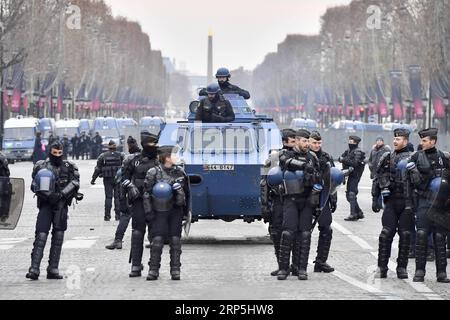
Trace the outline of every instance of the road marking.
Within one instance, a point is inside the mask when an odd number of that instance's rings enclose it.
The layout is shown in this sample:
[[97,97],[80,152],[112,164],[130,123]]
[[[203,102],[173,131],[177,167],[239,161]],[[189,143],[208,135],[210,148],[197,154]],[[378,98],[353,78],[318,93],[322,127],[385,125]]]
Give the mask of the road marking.
[[92,185],[91,184],[90,189],[104,189],[104,185],[99,185],[101,184],[97,185]]
[[[409,285],[417,292],[425,296],[427,299],[432,300],[444,300],[442,297],[435,293],[428,287],[423,283],[418,283],[412,281],[413,276],[415,276],[411,273],[409,273],[409,279],[403,279],[403,281],[407,283]],[[390,270],[396,273],[396,265],[391,259],[388,264],[389,270]],[[372,255],[376,258],[378,258],[378,252],[371,252]]]
[[96,243],[99,238],[100,237],[76,237],[72,239],[74,240],[69,240],[64,243],[63,248],[66,249],[89,249]]
[[2,238],[4,239],[0,239],[0,250],[3,251],[9,250],[13,248],[14,248],[15,245],[23,242],[27,240],[27,238]]
[[[342,233],[347,236],[362,248],[366,250],[373,250],[373,248],[364,240],[356,236],[350,231],[339,224],[333,221],[333,227]],[[439,295],[435,293],[423,283],[415,283],[408,279],[407,278],[406,282],[418,292],[422,294],[427,293],[433,294],[433,299],[443,299]],[[397,269],[394,263],[390,262],[388,267],[392,270]],[[370,254],[376,258],[378,258],[378,252],[370,252]]]

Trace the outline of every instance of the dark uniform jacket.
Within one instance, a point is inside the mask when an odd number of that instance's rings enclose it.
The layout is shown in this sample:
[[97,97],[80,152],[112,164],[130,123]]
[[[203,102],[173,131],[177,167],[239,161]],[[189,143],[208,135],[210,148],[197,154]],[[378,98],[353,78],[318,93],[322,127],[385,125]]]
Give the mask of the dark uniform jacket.
[[380,190],[385,189],[389,189],[392,194],[398,197],[406,197],[406,192],[407,180],[406,171],[400,171],[397,167],[399,163],[403,160],[407,160],[411,157],[411,153],[408,148],[408,147],[398,151],[387,152],[381,157],[379,162],[376,167],[375,172],[376,177],[377,175],[377,185]]
[[350,150],[350,149],[345,151],[343,155],[341,157],[341,161],[343,165],[343,169],[346,170],[351,167],[355,170],[350,174],[349,178],[356,177],[361,178],[365,168],[365,154],[361,149],[357,148],[356,149]]
[[[223,84],[219,83],[220,89],[221,87],[222,94],[237,94],[247,100],[251,97],[249,92],[229,83],[230,82],[227,82]],[[202,89],[199,94],[201,96],[207,96],[208,94],[206,90],[207,89]]]
[[145,192],[144,188],[144,184],[146,176],[148,171],[159,164],[158,160],[155,158],[151,159],[145,155],[142,152],[131,155],[124,160],[122,168],[122,183],[126,180],[130,180],[133,184],[139,191],[139,198],[141,199]]
[[0,154],[0,177],[10,177],[10,172],[7,159],[1,152]]
[[204,123],[229,123],[235,121],[235,114],[231,105],[229,101],[222,98],[218,98],[214,101],[210,101],[209,99],[205,99],[201,101],[196,114],[196,121],[201,121]]
[[123,153],[115,151],[107,151],[99,156],[97,161],[97,165],[94,172],[93,179],[94,180],[100,176],[104,178],[114,178],[117,172],[122,165],[125,157]]
[[[57,167],[51,164],[50,160],[46,160],[37,162],[33,169],[32,178],[34,180],[38,172],[43,169],[47,169],[53,172],[56,177],[57,177],[55,194],[59,194],[60,198],[57,202],[63,200],[65,205],[70,206],[72,202],[79,190],[80,186],[80,177],[79,173],[78,168],[73,162],[64,160],[61,166]],[[39,201],[45,201],[49,202],[52,199],[42,199],[38,198],[38,207],[39,205]],[[31,188],[34,193],[33,183]]]
[[371,152],[369,158],[369,164],[368,162],[369,169],[371,173],[371,179],[374,179],[376,175],[376,170],[381,158],[386,152],[390,152],[391,150],[389,146],[385,145],[383,145],[383,146],[379,148],[375,147]]

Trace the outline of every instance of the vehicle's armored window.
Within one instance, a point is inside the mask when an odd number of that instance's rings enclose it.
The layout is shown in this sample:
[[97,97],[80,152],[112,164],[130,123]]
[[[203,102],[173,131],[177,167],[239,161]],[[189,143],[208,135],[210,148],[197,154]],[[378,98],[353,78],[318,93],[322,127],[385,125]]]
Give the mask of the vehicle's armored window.
[[9,129],[5,129],[4,138],[6,140],[12,140],[12,139],[20,141],[27,140],[33,140],[35,137],[35,132],[34,128],[7,128]]
[[190,135],[189,148],[192,153],[236,154],[244,154],[253,153],[255,149],[255,136],[252,130],[245,128],[195,128]]

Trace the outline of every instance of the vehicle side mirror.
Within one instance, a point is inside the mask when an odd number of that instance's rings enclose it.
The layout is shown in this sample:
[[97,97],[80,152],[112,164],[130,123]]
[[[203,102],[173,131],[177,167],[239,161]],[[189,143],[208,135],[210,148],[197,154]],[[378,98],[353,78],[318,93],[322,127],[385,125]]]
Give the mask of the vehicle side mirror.
[[189,106],[189,109],[191,113],[196,113],[198,108],[200,104],[200,102],[198,101],[192,101]]

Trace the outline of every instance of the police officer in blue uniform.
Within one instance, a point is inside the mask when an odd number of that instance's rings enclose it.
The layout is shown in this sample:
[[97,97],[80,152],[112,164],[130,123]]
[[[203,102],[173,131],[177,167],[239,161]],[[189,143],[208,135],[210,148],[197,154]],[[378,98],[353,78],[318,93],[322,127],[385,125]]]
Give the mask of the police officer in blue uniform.
[[[217,70],[216,77],[222,94],[237,94],[247,100],[251,97],[249,92],[240,88],[237,86],[233,85],[229,82],[231,77],[231,74],[228,68],[221,68]],[[208,94],[207,90],[204,89],[200,91],[199,95],[202,96],[207,96]]]
[[394,151],[384,153],[381,157],[378,164],[375,169],[375,173],[377,184],[377,194],[381,194],[385,205],[382,220],[383,228],[379,238],[378,267],[376,276],[383,279],[386,278],[389,270],[388,265],[391,254],[392,243],[395,235],[398,231],[399,237],[399,252],[397,262],[397,277],[400,279],[408,279],[408,274],[407,269],[411,238],[411,230],[414,224],[414,207],[412,199],[407,195],[411,195],[409,183],[407,183],[406,166],[411,153],[408,147],[410,131],[406,129],[396,129],[394,132]]
[[182,168],[176,165],[177,161],[174,146],[164,146],[159,149],[159,165],[149,170],[145,181],[146,199],[145,209],[152,222],[151,235],[151,254],[149,265],[148,281],[153,281],[158,279],[161,265],[161,257],[164,245],[165,239],[169,239],[170,247],[170,271],[172,280],[180,280],[181,262],[181,239],[183,218],[188,216],[190,208],[190,191],[189,180],[186,174]]
[[343,165],[343,169],[346,170],[353,168],[353,171],[348,178],[347,185],[347,193],[346,191],[347,200],[350,204],[350,209],[351,211],[350,216],[345,219],[347,221],[357,221],[364,218],[364,214],[359,206],[357,198],[358,192],[359,194],[358,186],[364,171],[365,167],[365,153],[358,147],[362,139],[356,136],[349,136],[349,149],[338,159]]
[[229,123],[235,121],[235,114],[232,106],[230,102],[224,98],[222,94],[220,94],[220,87],[216,84],[211,84],[206,89],[208,96],[208,98],[201,100],[198,108],[196,114],[196,121],[200,121],[204,123]]
[[447,270],[446,241],[448,230],[430,219],[429,216],[435,210],[434,206],[439,204],[433,203],[431,191],[431,182],[436,178],[443,178],[448,182],[450,166],[450,157],[436,148],[438,132],[438,129],[430,128],[419,132],[422,149],[411,156],[408,166],[408,177],[417,195],[417,202],[416,223],[417,227],[416,244],[416,272],[413,282],[424,282],[426,271],[428,239],[428,235],[432,232],[436,259],[437,281],[441,283],[450,283],[450,279],[447,278]]
[[52,236],[49,260],[49,265],[47,269],[47,279],[52,279],[59,280],[64,278],[59,273],[59,265],[65,231],[67,230],[68,208],[74,200],[82,200],[82,195],[78,193],[80,186],[80,177],[77,166],[72,162],[63,160],[63,147],[61,143],[57,141],[50,146],[49,159],[37,162],[33,170],[32,176],[33,181],[31,189],[37,195],[37,205],[39,209],[36,225],[35,240],[31,256],[31,266],[26,278],[33,280],[38,280],[40,273],[40,266],[48,236],[50,230],[52,227]]
[[289,264],[292,247],[294,240],[298,242],[298,255],[299,259],[297,267],[299,280],[308,280],[307,269],[311,243],[311,233],[313,216],[318,213],[320,202],[321,182],[320,165],[317,157],[314,153],[310,152],[309,145],[310,133],[306,130],[299,130],[296,135],[297,144],[292,151],[286,152],[280,156],[280,166],[284,173],[284,177],[285,193],[283,201],[283,229],[280,246],[280,270],[278,274],[278,280],[286,280],[289,274]]
[[117,152],[117,146],[115,142],[111,140],[108,145],[109,150],[98,157],[97,164],[91,181],[91,185],[95,185],[95,182],[98,177],[102,177],[105,191],[105,210],[104,221],[111,221],[111,213],[113,201],[114,198],[115,221],[119,221],[120,217],[120,206],[118,192],[119,192],[118,187],[115,182],[115,177],[119,169],[122,165],[125,156],[122,152]]
[[296,143],[295,138],[296,134],[295,130],[290,129],[282,130],[282,135],[283,149],[277,152],[273,152],[270,158],[266,161],[265,168],[269,170],[268,175],[261,180],[261,185],[262,213],[264,218],[269,224],[269,234],[274,246],[278,269],[272,272],[270,276],[277,276],[279,271],[279,262],[280,244],[282,232],[283,214],[283,195],[282,184],[283,174],[281,169],[279,166],[279,158],[281,154],[287,151],[292,151]]
[[[317,256],[314,262],[315,264],[314,272],[332,273],[336,270],[327,263],[331,246],[333,235],[333,231],[331,227],[332,221],[332,214],[337,210],[337,193],[329,196],[318,222],[319,224],[319,236],[317,252]],[[319,160],[320,166],[320,171],[324,173],[331,168],[335,166],[332,156],[322,150],[322,138],[319,132],[314,132],[311,134],[310,147],[311,151],[315,153]]]
[[130,274],[130,278],[141,277],[143,268],[142,262],[142,258],[144,246],[144,239],[147,225],[151,223],[145,214],[144,205],[144,184],[147,171],[158,165],[158,149],[157,145],[159,137],[146,131],[141,133],[141,142],[143,149],[141,153],[135,154],[123,164],[122,171],[122,186],[127,194],[128,201],[131,205],[132,219],[132,226],[133,230],[132,234],[131,255],[132,268]]

